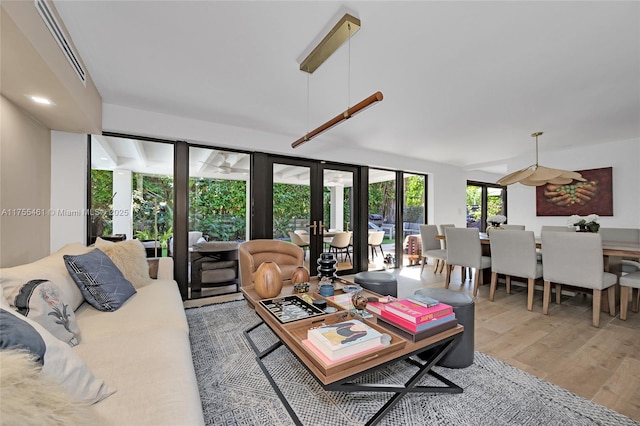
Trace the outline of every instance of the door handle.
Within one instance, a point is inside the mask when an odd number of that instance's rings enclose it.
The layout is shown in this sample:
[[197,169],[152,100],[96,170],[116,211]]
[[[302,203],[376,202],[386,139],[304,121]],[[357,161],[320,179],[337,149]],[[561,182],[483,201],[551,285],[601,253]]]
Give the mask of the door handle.
[[316,235],[316,231],[317,225],[315,220],[314,220],[312,225],[309,226],[310,229],[313,229],[312,234],[312,235]]

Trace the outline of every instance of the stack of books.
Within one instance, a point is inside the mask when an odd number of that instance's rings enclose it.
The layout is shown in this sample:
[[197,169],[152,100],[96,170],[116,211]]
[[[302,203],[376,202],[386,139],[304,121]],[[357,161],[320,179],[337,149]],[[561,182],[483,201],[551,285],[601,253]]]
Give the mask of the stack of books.
[[302,342],[308,347],[326,363],[329,364],[358,356],[375,350],[384,346],[381,341],[382,335],[380,332],[359,320],[351,320],[308,330],[307,335],[307,340]]
[[430,298],[418,295],[414,295],[404,299],[400,299],[389,303],[371,302],[367,305],[367,309],[378,316],[378,324],[409,340],[414,342],[429,337],[454,327],[457,325],[457,320],[451,306]]

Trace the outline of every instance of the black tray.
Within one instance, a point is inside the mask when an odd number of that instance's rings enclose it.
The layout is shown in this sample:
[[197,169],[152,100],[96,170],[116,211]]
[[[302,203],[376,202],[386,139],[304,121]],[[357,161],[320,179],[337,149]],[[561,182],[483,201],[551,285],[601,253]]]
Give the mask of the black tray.
[[317,316],[324,315],[327,313],[313,305],[308,303],[296,295],[285,296],[285,297],[268,300],[261,300],[260,303],[282,324]]

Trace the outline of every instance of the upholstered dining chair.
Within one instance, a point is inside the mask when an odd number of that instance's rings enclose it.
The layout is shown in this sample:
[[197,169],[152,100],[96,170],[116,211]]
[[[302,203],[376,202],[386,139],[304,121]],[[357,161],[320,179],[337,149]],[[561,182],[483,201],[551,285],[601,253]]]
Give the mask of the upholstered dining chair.
[[491,265],[492,273],[489,300],[493,302],[496,290],[498,274],[505,274],[506,288],[507,295],[511,292],[511,276],[527,278],[528,291],[527,308],[530,312],[533,306],[533,302],[535,285],[535,281],[543,276],[543,265],[538,262],[537,258],[535,237],[533,231],[515,230],[506,230],[497,232],[493,232],[490,239],[491,255]]
[[[455,224],[440,224],[439,227],[440,231],[440,235],[445,235],[445,229],[450,227],[453,228],[455,227]],[[461,273],[463,283],[466,279],[466,272],[468,268],[463,267]],[[441,241],[441,249],[446,250],[447,247],[446,238],[442,240]],[[444,263],[441,265],[444,266]],[[441,269],[440,273],[443,270]]]
[[368,235],[368,245],[370,248],[372,261],[377,253],[377,249],[380,249],[381,254],[384,258],[384,253],[382,247],[382,243],[384,239],[385,233],[384,231],[371,231]]
[[516,225],[505,224],[501,225],[504,230],[517,230],[524,231],[525,229],[525,225]]
[[455,228],[449,227],[445,229],[445,237],[447,241],[447,259],[445,288],[449,287],[453,267],[457,265],[463,267],[467,267],[475,269],[473,285],[473,296],[477,297],[478,287],[482,282],[482,274],[480,270],[491,267],[491,257],[482,255],[481,244],[479,236],[479,230],[476,228]]
[[424,225],[420,225],[420,232],[422,245],[421,262],[421,269],[420,274],[422,274],[428,258],[432,258],[436,261],[434,265],[434,274],[439,269],[439,273],[442,273],[447,256],[447,251],[441,248],[441,241],[436,238],[438,234],[438,230],[436,225]]
[[288,233],[291,239],[291,242],[297,245],[302,248],[304,252],[306,258],[306,252],[309,247],[310,243],[310,238],[308,234],[306,235],[302,235],[297,233],[293,231],[289,231]]
[[631,295],[632,303],[632,312],[640,312],[640,271],[621,276],[619,279],[620,287],[620,320],[626,320],[628,307],[629,298]]
[[332,237],[329,250],[335,252],[337,258],[339,254],[344,254],[346,258],[348,258],[351,263],[351,258],[349,250],[349,246],[351,242],[351,231],[347,231],[343,232],[338,232]]
[[567,285],[584,289],[591,289],[593,293],[592,308],[592,319],[594,327],[599,327],[602,291],[606,289],[608,293],[609,303],[609,312],[610,316],[615,316],[615,286],[618,276],[604,271],[604,263],[601,234],[595,233],[556,232],[546,231],[541,234],[543,264],[544,291],[543,298],[543,314],[547,315],[551,294],[551,283],[556,283],[556,294],[560,295],[559,286]]

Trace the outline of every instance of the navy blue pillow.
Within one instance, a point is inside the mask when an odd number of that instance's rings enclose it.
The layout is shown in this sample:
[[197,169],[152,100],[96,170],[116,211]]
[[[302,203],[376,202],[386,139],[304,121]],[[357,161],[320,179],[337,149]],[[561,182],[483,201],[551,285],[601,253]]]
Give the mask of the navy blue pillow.
[[43,365],[46,348],[45,342],[35,328],[26,322],[0,308],[0,349],[4,350],[13,349],[21,349],[26,350],[35,356],[37,362]]
[[132,284],[126,279],[118,268],[106,254],[98,248],[89,253],[78,255],[63,255],[65,264],[71,276],[81,291],[86,301],[100,311],[114,311],[121,307],[136,291]]

